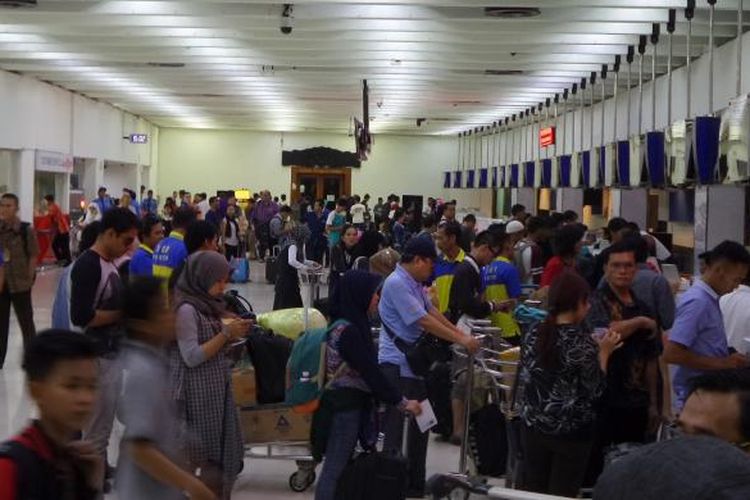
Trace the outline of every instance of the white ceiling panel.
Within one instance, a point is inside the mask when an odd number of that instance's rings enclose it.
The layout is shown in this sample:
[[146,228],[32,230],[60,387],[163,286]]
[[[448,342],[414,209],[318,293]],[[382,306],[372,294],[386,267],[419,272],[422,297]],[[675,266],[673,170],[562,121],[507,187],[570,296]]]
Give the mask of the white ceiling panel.
[[[36,8],[0,8],[0,68],[25,74],[115,105],[165,126],[225,127],[270,130],[348,130],[352,116],[361,116],[361,80],[369,80],[373,132],[438,134],[484,124],[535,105],[566,89],[606,64],[611,70],[616,54],[624,56],[629,45],[637,45],[640,35],[650,35],[653,23],[660,23],[662,32],[656,66],[659,74],[666,72],[666,25],[669,7],[678,9],[674,46],[674,66],[685,64],[688,25],[683,16],[684,0],[496,0],[491,7],[526,7],[539,9],[536,16],[514,19],[486,16],[487,1],[463,0],[327,0],[302,0],[293,4],[290,35],[280,33],[284,2],[247,0],[123,0],[103,1],[39,0]],[[717,45],[737,36],[737,0],[718,1],[714,31]],[[699,2],[692,28],[694,58],[706,50],[709,32],[707,3]],[[653,48],[649,44],[644,61],[649,74]],[[607,93],[613,92],[614,78],[607,79]],[[420,128],[416,126],[417,117],[428,119]]]

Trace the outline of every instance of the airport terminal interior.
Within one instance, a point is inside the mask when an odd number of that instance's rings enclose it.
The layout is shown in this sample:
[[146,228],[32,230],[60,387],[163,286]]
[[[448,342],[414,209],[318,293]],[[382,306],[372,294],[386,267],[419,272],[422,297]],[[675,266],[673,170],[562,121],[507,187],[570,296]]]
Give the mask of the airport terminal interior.
[[[35,498],[197,498],[354,500],[418,498],[603,499],[693,498],[707,487],[724,488],[736,498],[750,498],[750,329],[750,33],[750,2],[741,0],[384,0],[0,0],[0,444],[0,500]],[[70,397],[50,396],[67,363],[95,361],[91,394],[59,381]],[[78,401],[78,426],[55,414],[53,399]],[[654,451],[680,459],[686,481],[658,467]],[[38,463],[33,467],[13,453],[33,443]],[[733,463],[734,480],[706,463]],[[148,392],[147,374],[159,383]]]

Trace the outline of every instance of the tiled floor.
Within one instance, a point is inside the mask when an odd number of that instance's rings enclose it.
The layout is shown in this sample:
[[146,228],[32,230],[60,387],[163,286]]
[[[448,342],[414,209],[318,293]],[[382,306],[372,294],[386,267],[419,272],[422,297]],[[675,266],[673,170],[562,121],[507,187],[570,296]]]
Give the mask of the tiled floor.
[[[15,318],[12,316],[8,359],[3,370],[0,370],[0,439],[4,439],[19,430],[33,413],[33,409],[26,395],[23,375],[20,368],[21,337]],[[296,470],[295,463],[286,461],[247,459],[244,471],[238,480],[233,497],[237,499],[258,499],[301,500],[314,498],[311,492],[295,493],[289,489],[288,482],[290,474]],[[39,330],[49,327],[50,323],[52,301],[60,274],[59,270],[54,269],[40,273],[33,294],[36,325]],[[273,287],[264,282],[262,276],[262,265],[253,262],[251,266],[253,282],[237,287],[240,292],[251,301],[256,311],[262,312],[270,309],[273,302]],[[456,470],[458,465],[458,448],[448,445],[431,441],[428,460],[428,476],[435,472],[444,472]],[[111,456],[115,457],[121,429],[116,429],[111,443]]]

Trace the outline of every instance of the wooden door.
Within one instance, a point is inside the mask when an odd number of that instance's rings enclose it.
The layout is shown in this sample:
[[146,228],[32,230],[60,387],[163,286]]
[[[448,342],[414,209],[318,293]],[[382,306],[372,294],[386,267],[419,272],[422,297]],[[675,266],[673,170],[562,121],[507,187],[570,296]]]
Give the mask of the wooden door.
[[323,168],[292,167],[291,184],[291,198],[293,202],[298,201],[304,195],[308,195],[313,199],[324,199],[327,201],[334,201],[342,196],[351,196],[351,170],[347,168],[334,169]]

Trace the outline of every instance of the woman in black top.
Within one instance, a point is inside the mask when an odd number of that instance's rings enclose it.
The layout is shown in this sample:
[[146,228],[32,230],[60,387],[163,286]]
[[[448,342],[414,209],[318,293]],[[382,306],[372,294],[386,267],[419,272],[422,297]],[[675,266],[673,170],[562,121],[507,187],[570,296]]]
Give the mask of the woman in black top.
[[341,276],[352,268],[355,260],[358,256],[358,246],[359,234],[357,229],[351,225],[346,225],[342,232],[341,241],[331,249],[331,267],[329,283],[329,297],[332,297],[334,293]]
[[305,259],[305,243],[309,240],[310,232],[306,225],[295,225],[279,255],[276,264],[278,268],[275,286],[275,292],[273,310],[303,307],[298,274],[298,270],[305,270],[320,267],[318,263]]
[[595,337],[582,323],[590,307],[588,283],[575,272],[566,271],[553,281],[549,293],[549,314],[546,321],[530,332],[523,341],[520,378],[524,388],[521,412],[523,422],[524,474],[524,490],[570,497],[576,497],[584,478],[593,441],[597,402],[604,390],[607,365],[611,354],[620,344],[620,335],[611,331],[604,331]]

